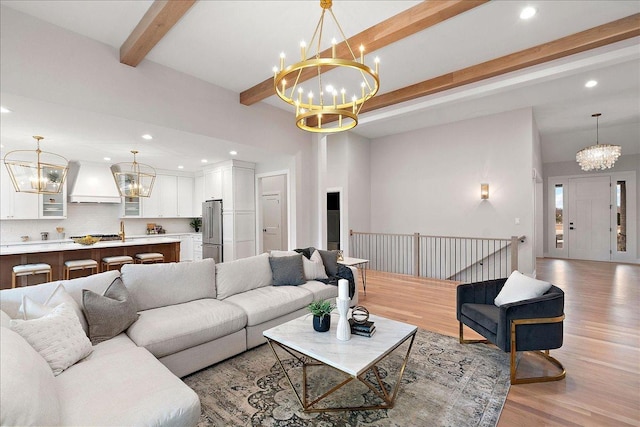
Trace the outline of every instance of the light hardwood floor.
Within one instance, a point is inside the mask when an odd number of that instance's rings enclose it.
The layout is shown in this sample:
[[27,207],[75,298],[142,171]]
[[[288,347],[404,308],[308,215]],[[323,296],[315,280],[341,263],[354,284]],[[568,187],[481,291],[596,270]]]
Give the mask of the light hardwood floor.
[[[552,350],[551,354],[563,363],[567,372],[566,379],[556,382],[511,386],[498,426],[640,426],[640,266],[636,265],[552,259],[537,259],[537,277],[554,283],[565,291],[564,346],[557,350]],[[363,295],[361,283],[359,287],[359,301],[373,313],[413,324],[425,329],[452,336],[458,337],[458,323],[455,316],[456,284],[408,276],[372,271],[367,271],[367,296]],[[466,328],[464,337],[473,338],[474,334]]]

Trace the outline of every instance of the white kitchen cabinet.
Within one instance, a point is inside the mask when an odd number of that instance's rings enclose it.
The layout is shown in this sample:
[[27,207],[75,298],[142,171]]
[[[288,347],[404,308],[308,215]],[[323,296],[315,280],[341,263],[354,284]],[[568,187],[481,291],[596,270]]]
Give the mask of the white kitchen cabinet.
[[0,164],[0,194],[0,219],[39,219],[39,203],[40,195],[32,193],[16,192],[5,166]]
[[141,198],[133,197],[124,197],[121,206],[121,218],[142,218],[142,205]]
[[152,191],[151,196],[147,198],[142,198],[142,218],[150,218],[177,217],[178,195],[177,177],[169,175],[157,175],[154,184]]
[[215,199],[224,199],[223,194],[223,172],[220,168],[212,170],[205,171],[204,180],[204,199],[203,201]]
[[194,261],[194,252],[193,235],[189,234],[179,236],[180,240],[180,261]]
[[193,260],[195,261],[199,261],[203,259],[202,256],[203,255],[202,248],[202,234],[194,234],[193,236],[192,234],[193,250]]
[[189,177],[177,176],[177,217],[194,217],[193,203],[194,195],[194,178]]
[[66,182],[61,193],[57,194],[43,194],[39,196],[39,203],[38,214],[40,219],[63,219],[67,217],[67,201]]
[[202,204],[205,200],[204,195],[204,175],[202,176],[196,176],[194,180],[194,186],[193,209],[193,217],[202,217]]

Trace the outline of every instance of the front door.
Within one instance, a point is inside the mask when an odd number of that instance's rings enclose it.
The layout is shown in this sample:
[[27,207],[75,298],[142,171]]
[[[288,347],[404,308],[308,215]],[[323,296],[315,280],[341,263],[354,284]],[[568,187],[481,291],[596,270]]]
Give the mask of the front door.
[[281,219],[282,217],[280,195],[278,194],[268,194],[262,196],[263,228],[263,252],[274,250],[282,250],[282,238]]
[[611,189],[609,175],[600,177],[593,177],[569,179],[569,214],[568,218],[569,258],[587,260],[608,261],[611,257]]

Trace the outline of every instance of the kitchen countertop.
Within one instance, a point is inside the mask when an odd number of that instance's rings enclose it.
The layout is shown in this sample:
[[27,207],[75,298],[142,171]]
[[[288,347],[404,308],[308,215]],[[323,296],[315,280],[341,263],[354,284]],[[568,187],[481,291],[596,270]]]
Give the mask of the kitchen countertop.
[[[69,239],[61,240],[33,241],[4,244],[0,245],[0,255],[16,255],[21,254],[79,250],[95,248],[101,248],[131,246],[180,242],[180,239],[175,237],[164,237],[168,234],[151,236],[144,235],[127,237],[125,243],[118,240],[114,241],[100,241],[93,245],[82,245],[74,242]],[[175,236],[185,235],[191,233],[176,233]]]

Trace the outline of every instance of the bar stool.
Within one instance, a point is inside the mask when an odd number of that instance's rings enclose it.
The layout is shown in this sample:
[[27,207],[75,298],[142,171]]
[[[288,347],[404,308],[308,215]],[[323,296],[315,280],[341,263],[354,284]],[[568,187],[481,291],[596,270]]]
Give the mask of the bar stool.
[[12,288],[16,288],[16,278],[19,277],[40,274],[46,274],[48,282],[52,281],[52,270],[50,265],[45,263],[36,263],[38,264],[33,264],[17,265],[13,267],[12,272]]
[[102,271],[110,271],[112,266],[120,266],[126,264],[133,263],[133,258],[130,256],[123,255],[121,256],[111,256],[102,258]]
[[91,271],[90,270],[90,274],[97,273],[98,271],[98,262],[92,259],[82,259],[78,260],[73,260],[65,261],[64,266],[64,280],[70,280],[70,271],[90,269],[91,270],[95,269],[95,272]]
[[149,263],[164,262],[164,255],[161,253],[140,253],[135,255],[136,260],[135,258],[136,263],[144,264],[145,263]]

